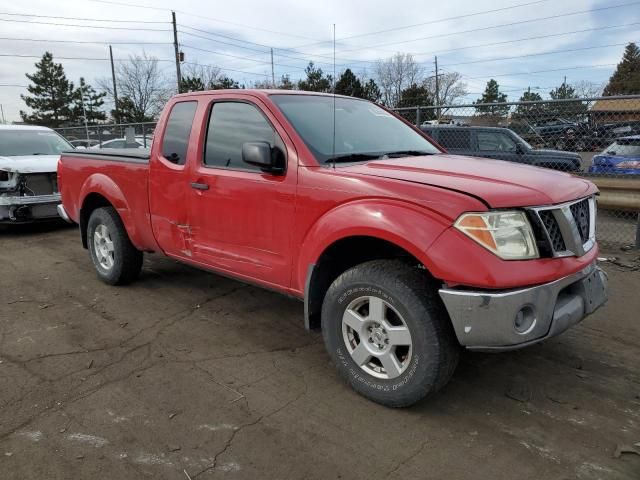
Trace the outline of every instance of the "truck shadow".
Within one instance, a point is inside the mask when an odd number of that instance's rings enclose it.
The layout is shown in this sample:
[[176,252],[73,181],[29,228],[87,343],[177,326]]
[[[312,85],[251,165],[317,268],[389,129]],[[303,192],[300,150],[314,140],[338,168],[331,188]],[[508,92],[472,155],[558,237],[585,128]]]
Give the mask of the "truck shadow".
[[34,236],[77,228],[77,226],[67,223],[60,219],[56,219],[54,220],[30,223],[16,224],[0,224],[0,237],[11,237]]

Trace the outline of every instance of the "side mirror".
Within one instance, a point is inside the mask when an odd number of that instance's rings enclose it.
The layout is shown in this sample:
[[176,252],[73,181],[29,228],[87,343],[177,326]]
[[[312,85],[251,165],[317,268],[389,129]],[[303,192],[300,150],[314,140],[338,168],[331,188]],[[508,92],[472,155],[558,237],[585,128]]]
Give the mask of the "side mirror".
[[522,143],[516,143],[516,153],[520,154],[524,154],[525,153],[525,149]]
[[263,171],[276,174],[280,174],[284,172],[284,156],[279,148],[273,148],[266,142],[248,142],[243,144],[242,149],[242,158],[245,163],[258,167]]

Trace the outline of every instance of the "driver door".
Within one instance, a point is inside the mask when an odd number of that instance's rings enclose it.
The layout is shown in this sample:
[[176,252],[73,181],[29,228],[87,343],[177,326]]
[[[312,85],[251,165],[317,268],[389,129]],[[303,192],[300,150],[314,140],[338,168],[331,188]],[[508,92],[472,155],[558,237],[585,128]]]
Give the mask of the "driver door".
[[[190,181],[190,220],[194,260],[225,272],[272,286],[289,287],[291,262],[290,245],[294,221],[297,174],[297,157],[293,145],[282,128],[264,105],[250,97],[240,101],[235,94],[232,100],[216,96],[209,108],[207,129],[202,157],[195,162]],[[271,147],[281,149],[288,159],[285,172],[278,174],[266,172],[244,162],[242,158],[242,145],[249,142],[268,142]]]

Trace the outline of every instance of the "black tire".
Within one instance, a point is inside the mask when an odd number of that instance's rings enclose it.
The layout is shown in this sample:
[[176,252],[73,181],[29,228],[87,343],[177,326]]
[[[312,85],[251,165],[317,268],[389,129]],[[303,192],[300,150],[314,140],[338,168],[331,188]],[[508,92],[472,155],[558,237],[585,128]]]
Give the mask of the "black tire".
[[[104,282],[111,285],[123,285],[135,280],[141,271],[143,259],[143,253],[135,248],[131,242],[122,221],[114,208],[110,207],[103,207],[93,211],[90,216],[87,227],[87,242],[91,258],[99,278]],[[112,265],[107,267],[99,261],[94,240],[94,236],[98,228],[102,226],[106,227],[113,249]]]
[[[389,407],[407,407],[438,391],[449,381],[457,365],[460,349],[447,313],[437,293],[437,287],[424,271],[397,260],[376,260],[357,265],[339,276],[329,288],[324,299],[322,311],[322,331],[327,350],[342,377],[360,394],[373,401]],[[349,305],[360,300],[364,296],[380,297],[387,305],[384,311],[389,312],[389,305],[400,315],[411,335],[411,353],[406,355],[404,371],[395,378],[379,378],[366,371],[354,361],[349,351],[343,332],[343,316]]]

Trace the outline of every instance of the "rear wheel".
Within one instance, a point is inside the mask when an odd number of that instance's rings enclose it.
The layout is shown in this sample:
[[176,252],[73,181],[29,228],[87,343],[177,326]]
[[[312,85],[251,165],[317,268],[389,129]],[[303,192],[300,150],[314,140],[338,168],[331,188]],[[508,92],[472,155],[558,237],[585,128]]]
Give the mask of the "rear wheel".
[[108,284],[114,285],[125,284],[134,280],[140,274],[143,258],[143,254],[132,245],[121,219],[113,207],[103,207],[93,211],[89,219],[87,229],[87,237],[90,255],[99,278]]
[[457,364],[459,349],[452,327],[434,285],[430,284],[424,272],[399,261],[381,260],[361,264],[344,273],[333,282],[324,299],[322,314],[322,330],[327,349],[342,376],[357,392],[374,401],[390,407],[404,407],[413,404],[438,390],[448,382]]

